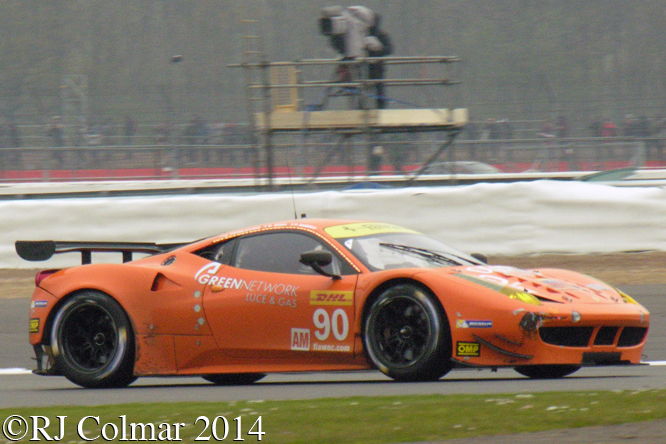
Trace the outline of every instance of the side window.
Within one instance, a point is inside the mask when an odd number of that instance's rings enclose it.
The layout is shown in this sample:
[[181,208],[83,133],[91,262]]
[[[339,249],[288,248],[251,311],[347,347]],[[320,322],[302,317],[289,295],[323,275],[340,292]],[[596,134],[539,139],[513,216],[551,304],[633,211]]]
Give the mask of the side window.
[[[299,263],[300,255],[304,252],[315,250],[331,251],[317,240],[302,234],[291,232],[277,232],[245,237],[237,240],[237,247],[232,265],[238,268],[261,271],[292,274],[316,274],[311,268]],[[331,273],[340,274],[340,260],[334,255],[333,262],[324,269]]]
[[207,259],[219,262],[223,264],[229,264],[233,252],[236,239],[232,239],[224,243],[219,244],[215,244],[200,250],[196,251],[195,254]]

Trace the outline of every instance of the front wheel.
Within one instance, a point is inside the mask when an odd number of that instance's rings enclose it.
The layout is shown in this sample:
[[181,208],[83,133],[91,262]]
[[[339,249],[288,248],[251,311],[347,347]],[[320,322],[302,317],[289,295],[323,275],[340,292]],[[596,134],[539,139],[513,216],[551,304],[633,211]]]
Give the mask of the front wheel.
[[520,366],[513,368],[519,373],[533,379],[557,379],[571,374],[579,370],[582,366],[572,365],[529,365],[525,366]]
[[435,301],[432,294],[413,284],[400,284],[386,290],[372,303],[365,322],[364,339],[366,349],[371,361],[385,374],[398,381],[435,381],[452,369],[451,356],[451,342],[449,326],[446,316]]
[[266,375],[262,373],[242,373],[240,374],[214,374],[203,376],[205,380],[213,383],[216,385],[248,385],[253,383],[265,377]]
[[125,387],[136,379],[133,374],[134,360],[134,350],[133,333],[129,319],[119,304],[108,295],[95,291],[85,291],[74,296],[61,307],[54,320],[51,335],[51,343],[56,365],[69,380],[83,387],[96,388]]

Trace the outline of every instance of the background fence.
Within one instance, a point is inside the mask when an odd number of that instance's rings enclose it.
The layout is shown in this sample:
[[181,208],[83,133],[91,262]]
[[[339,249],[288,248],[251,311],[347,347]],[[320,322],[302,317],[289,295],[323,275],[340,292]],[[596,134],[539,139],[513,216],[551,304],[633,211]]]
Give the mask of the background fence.
[[[0,151],[0,180],[55,180],[76,179],[205,177],[254,178],[265,174],[264,151],[250,144],[248,125],[198,122],[194,121],[168,127],[163,122],[136,124],[130,133],[123,125],[111,125],[81,134],[74,125],[60,125],[60,138],[50,133],[55,124],[41,125],[15,125],[15,141],[5,132]],[[469,127],[495,125],[487,122],[472,122],[451,147],[427,173],[473,173],[543,171],[598,171],[630,166],[666,166],[664,151],[666,135],[601,137],[561,137],[543,132],[538,121],[515,122],[510,139],[501,134],[489,138],[490,131],[472,132]],[[386,134],[376,137],[371,148],[381,146],[373,152],[380,157],[378,171],[371,171],[367,141],[362,135],[350,138],[348,143],[338,148],[339,136],[333,133],[303,133],[274,135],[276,175],[312,176],[321,165],[323,175],[405,174],[415,171],[445,142],[445,135],[437,133],[408,133]],[[480,164],[490,164],[496,171]],[[331,162],[322,164],[328,156]]]

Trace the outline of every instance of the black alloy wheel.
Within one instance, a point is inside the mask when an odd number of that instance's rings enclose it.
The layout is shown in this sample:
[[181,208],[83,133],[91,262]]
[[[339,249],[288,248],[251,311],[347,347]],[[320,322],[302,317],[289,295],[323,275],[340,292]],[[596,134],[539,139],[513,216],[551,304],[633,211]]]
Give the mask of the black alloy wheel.
[[55,317],[51,334],[51,344],[56,364],[65,376],[74,383],[89,388],[125,387],[136,379],[133,375],[134,359],[134,344],[132,328],[127,315],[117,302],[105,294],[94,291],[85,291],[72,296],[60,309]]
[[373,303],[366,318],[364,336],[366,349],[371,360],[382,372],[399,381],[426,381],[437,380],[451,369],[451,343],[449,326],[446,316],[429,292],[413,284],[402,284],[390,288],[382,293]]

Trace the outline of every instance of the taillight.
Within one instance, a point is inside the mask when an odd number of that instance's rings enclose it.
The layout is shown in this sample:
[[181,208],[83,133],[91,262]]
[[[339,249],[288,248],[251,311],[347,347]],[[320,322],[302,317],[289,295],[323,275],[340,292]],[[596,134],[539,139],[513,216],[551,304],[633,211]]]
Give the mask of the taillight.
[[61,270],[59,269],[49,269],[47,270],[43,270],[38,272],[35,277],[35,285],[38,287],[43,280],[57,272]]

